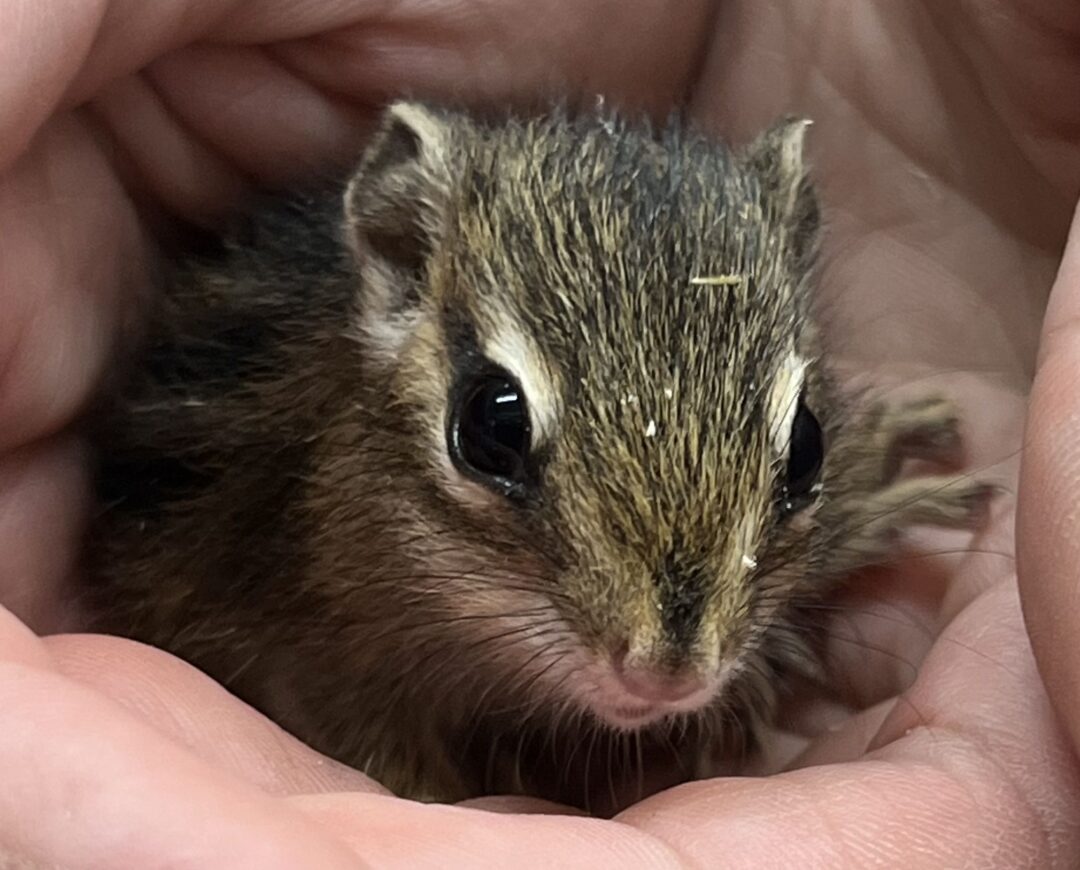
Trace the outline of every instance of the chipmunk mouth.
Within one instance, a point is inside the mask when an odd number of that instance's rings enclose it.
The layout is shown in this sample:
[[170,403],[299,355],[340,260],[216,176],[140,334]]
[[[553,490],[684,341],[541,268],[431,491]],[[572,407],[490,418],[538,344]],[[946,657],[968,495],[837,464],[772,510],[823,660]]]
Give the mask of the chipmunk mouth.
[[649,702],[627,695],[617,696],[607,693],[600,693],[589,699],[589,706],[594,715],[610,726],[622,730],[636,730],[667,718],[700,710],[708,704],[716,694],[710,687],[676,701],[659,701]]
[[719,687],[712,680],[702,680],[689,691],[658,692],[654,695],[641,692],[639,687],[630,688],[620,675],[611,668],[604,668],[594,675],[593,685],[584,700],[593,715],[609,726],[619,730],[637,730],[667,718],[694,712],[708,705],[715,696]]
[[597,662],[591,670],[586,690],[581,699],[594,716],[616,730],[632,731],[641,729],[665,719],[694,713],[705,708],[719,696],[737,669],[734,663],[724,663],[717,672],[705,675],[692,674],[662,675],[628,670],[619,660],[611,662]]

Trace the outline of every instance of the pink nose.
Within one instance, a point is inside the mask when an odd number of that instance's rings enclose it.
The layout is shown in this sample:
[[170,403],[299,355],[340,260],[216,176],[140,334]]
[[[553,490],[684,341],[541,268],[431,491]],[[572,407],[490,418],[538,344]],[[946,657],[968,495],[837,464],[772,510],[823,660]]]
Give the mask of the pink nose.
[[673,673],[656,669],[649,666],[626,663],[625,654],[620,654],[614,662],[616,672],[625,689],[642,700],[653,702],[676,702],[692,695],[705,688],[705,680],[694,670],[683,670]]

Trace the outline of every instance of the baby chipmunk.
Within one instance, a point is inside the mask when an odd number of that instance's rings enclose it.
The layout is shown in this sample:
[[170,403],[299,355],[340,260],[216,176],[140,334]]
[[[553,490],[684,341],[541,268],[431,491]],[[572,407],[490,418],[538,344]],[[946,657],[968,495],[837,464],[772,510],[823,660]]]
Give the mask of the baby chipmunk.
[[389,108],[356,173],[339,187],[273,201],[214,250],[191,256],[171,271],[126,384],[95,415],[100,506],[89,540],[87,588],[102,629],[146,641],[185,658],[317,749],[355,766],[403,796],[448,802],[491,793],[531,794],[585,807],[599,793],[623,793],[740,767],[788,687],[820,679],[824,600],[853,572],[892,553],[898,531],[913,525],[971,527],[991,490],[963,475],[900,475],[906,460],[952,461],[960,447],[956,412],[938,396],[892,405],[846,395],[834,378],[811,304],[820,211],[802,154],[806,121],[782,120],[743,149],[728,148],[676,122],[658,128],[606,114],[488,121],[404,101]]

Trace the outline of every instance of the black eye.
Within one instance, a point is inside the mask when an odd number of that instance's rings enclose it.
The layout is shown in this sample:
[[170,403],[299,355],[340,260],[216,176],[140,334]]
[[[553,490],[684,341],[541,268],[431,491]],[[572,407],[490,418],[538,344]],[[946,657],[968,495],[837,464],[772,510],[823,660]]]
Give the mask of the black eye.
[[797,510],[807,504],[813,494],[812,490],[818,479],[824,456],[823,434],[819,422],[801,398],[793,422],[789,457],[783,486],[782,505],[785,511]]
[[524,394],[519,385],[505,372],[493,372],[474,377],[458,391],[449,421],[448,436],[450,455],[460,471],[510,494],[519,489],[525,475],[525,465],[530,445],[531,428]]

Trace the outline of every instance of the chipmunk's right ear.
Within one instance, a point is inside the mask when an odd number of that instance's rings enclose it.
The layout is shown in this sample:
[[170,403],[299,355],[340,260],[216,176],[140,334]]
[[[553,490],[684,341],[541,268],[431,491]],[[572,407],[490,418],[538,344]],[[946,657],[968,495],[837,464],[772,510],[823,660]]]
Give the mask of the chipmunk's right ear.
[[400,316],[419,304],[429,256],[444,230],[451,187],[451,128],[447,119],[415,102],[398,102],[389,107],[347,190],[345,206],[348,233],[360,265],[363,284],[361,306],[365,311],[365,319]]
[[767,201],[783,218],[788,228],[792,254],[795,258],[796,270],[803,273],[811,267],[817,247],[820,224],[820,216],[817,196],[810,180],[805,153],[806,136],[811,123],[808,119],[785,116],[762,134],[746,150],[744,159],[761,180]]
[[787,116],[777,121],[754,141],[746,150],[746,158],[749,164],[762,178],[771,194],[785,213],[797,210],[800,199],[809,192],[805,154],[805,145],[807,133],[812,123],[809,119]]

